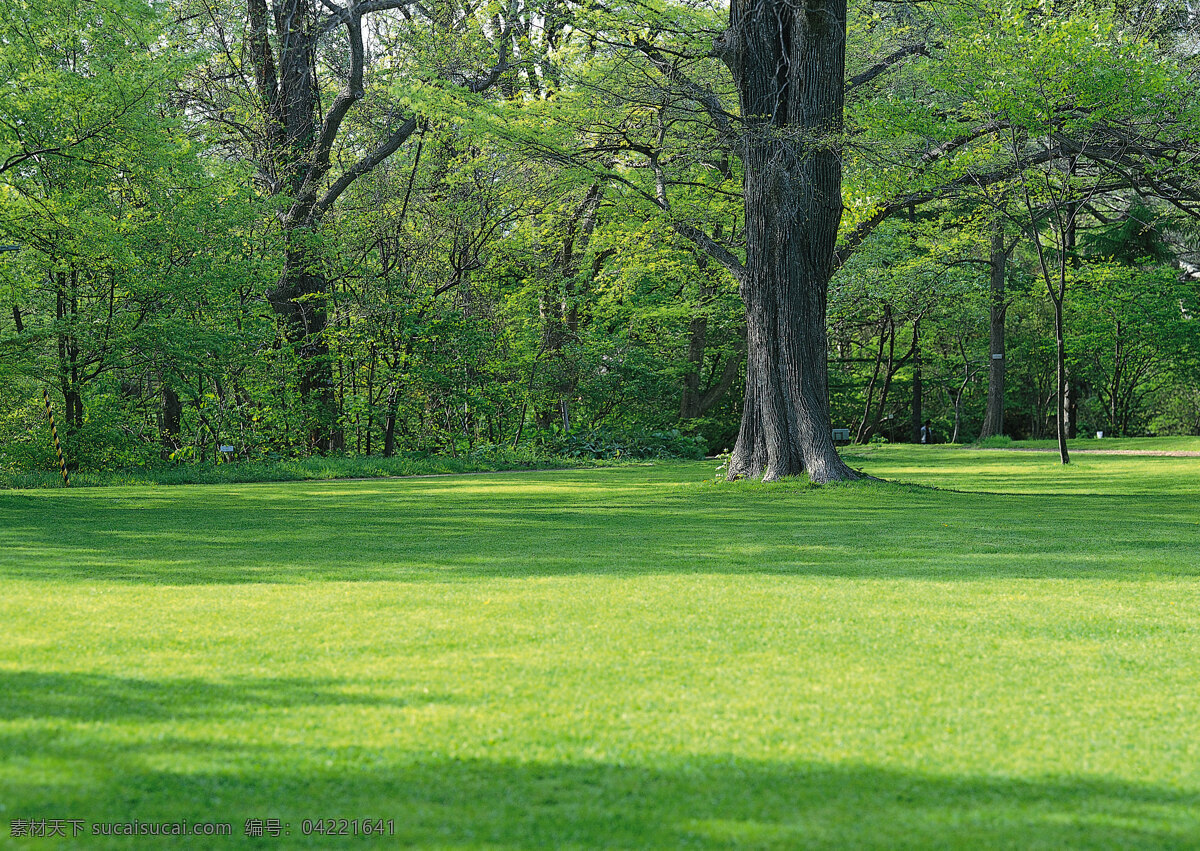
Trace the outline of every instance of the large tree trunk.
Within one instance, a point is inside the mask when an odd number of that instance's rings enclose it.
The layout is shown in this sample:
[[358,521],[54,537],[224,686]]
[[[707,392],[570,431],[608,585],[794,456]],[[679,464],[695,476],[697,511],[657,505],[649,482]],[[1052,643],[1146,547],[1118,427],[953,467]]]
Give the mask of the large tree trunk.
[[729,478],[759,476],[768,481],[805,472],[818,483],[859,477],[838,456],[831,438],[827,370],[826,300],[842,209],[840,147],[844,88],[846,0],[811,0],[803,6],[774,0],[735,0],[731,6],[731,26],[715,46],[732,72],[746,129],[742,139],[747,256],[740,289],[747,308],[748,348],[746,394],[741,431],[730,462]]
[[1003,435],[1004,431],[1005,372],[1005,324],[1007,307],[1006,290],[1006,270],[1008,254],[1004,239],[1002,225],[998,225],[992,237],[990,257],[990,353],[987,400],[984,420],[980,435],[981,438]]

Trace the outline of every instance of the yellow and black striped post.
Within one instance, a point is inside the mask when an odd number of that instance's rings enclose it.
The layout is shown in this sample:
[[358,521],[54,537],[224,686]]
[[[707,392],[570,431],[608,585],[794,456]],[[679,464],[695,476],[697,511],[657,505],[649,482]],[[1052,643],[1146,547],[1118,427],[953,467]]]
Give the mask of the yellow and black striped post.
[[70,482],[69,477],[57,431],[48,390],[44,389],[43,392],[45,404],[53,438],[54,446],[60,464],[60,468],[65,487],[70,487]]

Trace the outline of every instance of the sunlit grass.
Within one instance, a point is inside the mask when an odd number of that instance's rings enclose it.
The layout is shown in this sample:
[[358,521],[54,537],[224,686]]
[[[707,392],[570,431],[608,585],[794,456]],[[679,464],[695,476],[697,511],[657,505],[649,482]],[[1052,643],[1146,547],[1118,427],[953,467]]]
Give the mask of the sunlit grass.
[[[1128,450],[1151,451],[1185,451],[1200,452],[1200,437],[1186,436],[1121,438],[1107,437],[1098,440],[1089,434],[1068,441],[1068,450]],[[1030,448],[1057,449],[1057,443],[1055,439],[1013,441],[1012,448]]]
[[[712,484],[715,462],[438,479],[0,493],[0,844],[13,818],[231,821],[239,841],[247,818],[280,818],[292,835],[263,844],[448,848],[1187,847],[1200,843],[1200,514],[1200,459],[1087,456],[1064,470],[1053,456],[890,446],[850,451],[855,463],[876,475],[928,485],[773,486]],[[393,819],[397,835],[386,839],[302,837],[302,820],[333,816]],[[162,841],[90,839],[80,847],[153,847]]]

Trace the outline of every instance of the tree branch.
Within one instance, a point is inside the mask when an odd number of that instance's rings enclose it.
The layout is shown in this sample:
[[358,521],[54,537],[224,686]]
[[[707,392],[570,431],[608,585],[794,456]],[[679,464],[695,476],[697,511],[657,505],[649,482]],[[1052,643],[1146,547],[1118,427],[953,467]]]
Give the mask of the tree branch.
[[722,373],[717,383],[708,389],[700,398],[697,405],[700,415],[705,414],[728,390],[740,372],[741,357],[736,354],[726,359]]
[[[745,273],[745,266],[734,254],[702,230],[692,225],[677,221],[669,217],[670,226],[680,235],[687,239],[727,269],[740,284]],[[655,193],[651,199],[663,212],[671,213],[671,207],[666,192],[666,179],[656,151],[651,155],[650,160],[655,176]],[[660,126],[660,144],[663,130]],[[647,193],[642,193],[644,197],[649,197]]]
[[317,221],[347,188],[357,179],[374,168],[402,146],[417,128],[418,122],[415,117],[410,117],[370,153],[359,160],[343,173],[338,179],[313,206],[311,217]]
[[846,80],[845,90],[847,93],[873,80],[891,69],[908,57],[916,55],[928,56],[928,46],[923,42],[901,48],[866,70]]
[[912,206],[917,206],[947,197],[958,190],[970,187],[983,188],[1011,178],[1027,167],[1045,163],[1063,156],[1064,152],[1059,147],[1049,147],[1034,155],[989,172],[966,174],[933,188],[900,196],[879,207],[873,215],[856,226],[846,237],[835,253],[834,270],[841,268],[868,237],[889,217],[899,211]]
[[[347,11],[342,11],[349,41],[351,63],[345,85],[335,98],[324,120],[314,148],[313,162],[309,169],[298,195],[302,197],[316,191],[311,187],[329,171],[331,150],[344,119],[354,104],[365,96],[363,83],[364,63],[364,48],[360,16]],[[327,6],[334,6],[329,0],[323,0]]]
[[269,120],[270,134],[276,143],[282,143],[286,135],[283,121],[278,78],[271,45],[269,41],[268,14],[265,0],[247,0],[247,12],[250,28],[248,40],[251,65],[254,69],[256,88]]
[[727,111],[715,93],[691,80],[680,70],[676,64],[671,62],[656,48],[643,39],[638,37],[634,45],[665,78],[679,87],[686,97],[699,103],[715,124],[719,141],[731,147],[738,137],[733,125],[736,117]]

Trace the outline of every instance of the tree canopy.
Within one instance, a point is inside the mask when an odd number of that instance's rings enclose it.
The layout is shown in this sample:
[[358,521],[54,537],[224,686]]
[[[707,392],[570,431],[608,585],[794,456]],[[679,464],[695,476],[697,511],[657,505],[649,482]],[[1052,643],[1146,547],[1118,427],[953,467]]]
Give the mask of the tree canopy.
[[609,2],[554,0],[426,4],[417,0],[19,0],[0,9],[0,244],[0,291],[9,303],[0,322],[0,465],[32,467],[54,464],[40,405],[44,387],[61,407],[66,456],[79,466],[114,467],[229,457],[284,457],[314,453],[635,452],[731,452],[730,477],[855,477],[834,449],[831,428],[848,428],[854,440],[915,440],[927,418],[937,439],[1200,432],[1200,103],[1192,12],[1183,4],[812,1],[801,8],[776,0]]

